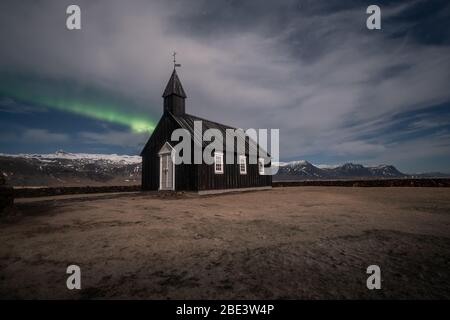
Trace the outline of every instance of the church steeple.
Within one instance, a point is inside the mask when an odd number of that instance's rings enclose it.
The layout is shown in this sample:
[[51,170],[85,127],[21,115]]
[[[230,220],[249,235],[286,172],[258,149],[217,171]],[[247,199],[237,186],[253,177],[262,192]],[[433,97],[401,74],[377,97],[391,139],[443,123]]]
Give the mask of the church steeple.
[[162,96],[164,99],[164,112],[170,112],[175,115],[180,115],[185,114],[185,104],[186,94],[182,86],[180,79],[179,79],[176,71],[176,67],[181,65],[176,64],[175,57],[175,52],[174,54],[174,68],[171,76],[167,84]]
[[163,95],[164,98],[169,96],[172,95],[176,95],[180,97],[185,98],[187,97],[185,93],[180,80],[179,79],[175,69],[174,69],[165,89]]

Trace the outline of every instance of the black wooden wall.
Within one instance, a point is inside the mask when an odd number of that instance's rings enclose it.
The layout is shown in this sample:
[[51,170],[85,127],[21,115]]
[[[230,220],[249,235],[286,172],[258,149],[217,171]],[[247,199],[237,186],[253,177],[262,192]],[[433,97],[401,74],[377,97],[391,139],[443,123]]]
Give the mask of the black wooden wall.
[[[249,164],[247,156],[247,174],[240,174],[237,156],[235,154],[234,164],[229,164],[225,163],[223,175],[214,173],[214,165],[198,164],[181,164],[175,166],[175,189],[190,191],[217,189],[227,189],[257,187],[271,186],[272,182],[272,176],[259,174],[257,164]],[[173,130],[179,128],[179,124],[168,113],[164,113],[142,153],[142,190],[159,190],[159,165],[160,165],[158,153],[166,141],[170,141]],[[224,160],[226,163],[226,157],[224,154]]]
[[[198,182],[198,190],[223,189],[247,188],[254,187],[258,187],[271,186],[272,182],[272,175],[259,175],[258,164],[249,164],[248,155],[247,158],[247,174],[240,174],[239,163],[238,165],[237,155],[235,155],[234,164],[225,164],[223,174],[215,174],[214,165],[208,165],[204,164],[199,167],[198,174],[199,175]],[[224,161],[226,161],[226,157],[224,154]]]

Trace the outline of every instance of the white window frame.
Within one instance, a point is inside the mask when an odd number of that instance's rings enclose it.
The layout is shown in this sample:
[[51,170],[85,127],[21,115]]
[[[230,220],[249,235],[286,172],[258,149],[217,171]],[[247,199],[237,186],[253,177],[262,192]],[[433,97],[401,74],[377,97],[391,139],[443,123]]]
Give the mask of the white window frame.
[[[260,175],[264,175],[264,167],[265,163],[264,162],[264,158],[258,158],[258,171]],[[260,164],[262,164],[262,168],[261,170]]]
[[[239,171],[241,175],[243,175],[247,174],[247,159],[245,155],[240,155],[239,158]],[[242,164],[244,169],[243,171],[242,169]],[[244,160],[243,163],[240,161]]]
[[[215,174],[223,174],[224,172],[224,168],[223,153],[221,152],[215,152],[214,155],[214,170]],[[217,161],[218,157],[220,160],[221,169],[219,170],[218,171],[217,166],[219,163]]]

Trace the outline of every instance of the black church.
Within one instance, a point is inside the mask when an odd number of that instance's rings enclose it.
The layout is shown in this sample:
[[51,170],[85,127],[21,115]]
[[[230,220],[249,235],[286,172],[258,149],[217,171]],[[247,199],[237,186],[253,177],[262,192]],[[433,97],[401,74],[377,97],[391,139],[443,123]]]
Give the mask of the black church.
[[[194,143],[201,147],[202,152],[210,142],[198,141],[194,137],[194,121],[202,121],[202,128],[203,132],[208,129],[218,129],[225,138],[227,134],[226,129],[235,129],[235,128],[195,116],[185,112],[185,101],[187,97],[177,74],[175,67],[163,93],[163,114],[152,134],[141,153],[142,159],[142,190],[195,191],[201,193],[215,193],[239,190],[266,189],[271,188],[272,176],[264,173],[264,168],[270,167],[270,157],[251,139],[245,135],[232,138],[246,140],[241,142],[245,147],[245,151],[239,154],[236,150],[233,155],[234,160],[233,164],[226,162],[225,150],[214,154],[214,163],[209,165],[205,163],[195,164],[192,158],[191,164],[175,164],[172,151],[174,144],[171,140],[172,132],[176,129],[181,128],[187,130],[191,135],[192,150],[194,150]],[[257,163],[253,164],[249,163],[249,150],[258,155]]]

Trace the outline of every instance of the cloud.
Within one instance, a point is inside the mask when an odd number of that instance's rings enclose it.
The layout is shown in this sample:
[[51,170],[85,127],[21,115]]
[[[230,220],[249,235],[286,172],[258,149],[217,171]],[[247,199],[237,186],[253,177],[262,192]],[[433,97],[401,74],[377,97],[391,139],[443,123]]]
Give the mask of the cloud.
[[0,97],[0,112],[10,113],[15,114],[28,114],[38,112],[47,112],[47,109],[42,107],[38,108],[28,105],[16,102],[15,100],[10,98],[11,97]]
[[369,143],[365,141],[357,140],[355,141],[348,141],[334,145],[331,149],[333,151],[338,155],[344,156],[351,155],[356,155],[365,154],[363,155],[379,154],[385,151],[386,147],[383,144]]
[[27,143],[33,144],[31,143],[42,144],[57,144],[68,141],[69,137],[67,134],[50,132],[45,129],[26,129],[20,138],[20,142]]
[[148,134],[142,134],[130,132],[110,130],[105,132],[80,132],[79,136],[84,143],[91,144],[105,145],[127,147],[136,147],[143,146],[148,138]]
[[[418,1],[382,6],[382,31],[370,31],[365,28],[366,5],[359,2],[292,1],[286,0],[261,5],[260,1],[230,2],[194,1],[188,6],[178,1],[103,1],[78,1],[82,11],[82,31],[65,31],[65,11],[68,1],[45,1],[32,5],[18,2],[1,2],[0,36],[10,44],[0,52],[0,70],[38,74],[44,79],[76,83],[126,97],[131,104],[122,106],[123,112],[159,115],[162,111],[161,95],[171,70],[171,52],[176,49],[181,67],[179,74],[188,96],[186,111],[217,121],[244,128],[280,128],[282,159],[312,157],[319,154],[340,158],[347,157],[386,162],[393,158],[406,166],[408,160],[396,150],[410,150],[414,145],[421,146],[428,140],[430,145],[446,142],[445,137],[429,135],[396,142],[396,148],[391,143],[404,134],[396,128],[400,118],[450,101],[450,48],[447,41],[424,41],[417,32],[421,27],[420,16],[414,15],[416,20],[404,18],[406,13],[421,11],[426,2]],[[104,134],[85,132],[79,135],[82,139],[110,145],[136,142],[135,135],[115,132]],[[450,152],[445,143],[439,148],[427,148],[430,157]],[[438,21],[444,21],[449,8],[443,1]],[[409,128],[421,131],[429,120],[423,119]]]

